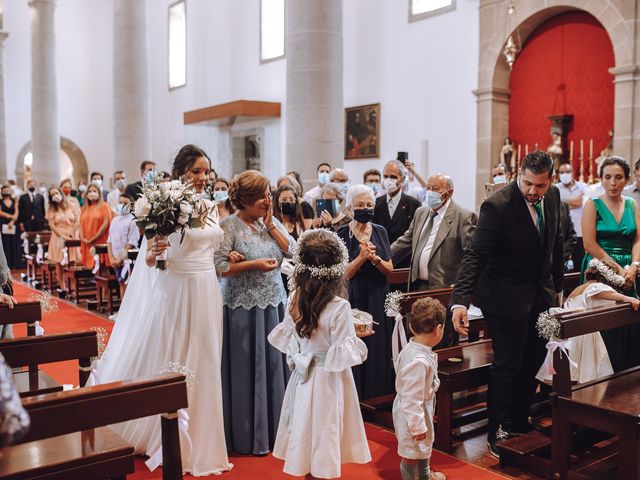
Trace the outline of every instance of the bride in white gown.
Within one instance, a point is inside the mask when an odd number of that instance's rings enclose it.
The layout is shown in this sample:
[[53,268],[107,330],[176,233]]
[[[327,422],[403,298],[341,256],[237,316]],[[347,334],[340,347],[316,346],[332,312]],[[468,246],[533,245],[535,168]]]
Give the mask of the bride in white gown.
[[[181,433],[181,448],[183,471],[198,476],[221,473],[232,468],[227,456],[223,424],[221,380],[222,320],[222,301],[213,261],[214,252],[219,248],[223,235],[217,221],[217,212],[214,208],[210,224],[201,229],[188,229],[181,244],[179,234],[173,234],[165,241],[155,239],[144,240],[129,287],[126,292],[111,338],[91,380],[96,383],[105,383],[125,379],[145,379],[177,365],[186,370],[188,379],[188,431],[191,442]],[[115,425],[114,429],[135,447],[137,453],[152,455],[161,447],[161,432],[159,415]],[[193,145],[187,145],[180,150],[174,162],[172,176],[192,181],[196,192],[202,192],[208,178],[210,163],[205,153]],[[155,256],[168,250],[167,270],[163,273],[153,268]]]

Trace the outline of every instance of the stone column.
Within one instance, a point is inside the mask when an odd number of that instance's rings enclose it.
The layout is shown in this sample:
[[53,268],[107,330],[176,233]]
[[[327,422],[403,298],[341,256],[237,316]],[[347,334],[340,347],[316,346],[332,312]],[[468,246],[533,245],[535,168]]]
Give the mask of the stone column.
[[[627,159],[632,167],[640,151],[640,141],[638,129],[640,125],[640,109],[638,105],[637,85],[640,81],[640,68],[636,65],[627,65],[610,68],[609,72],[614,76],[614,136],[613,149],[614,153]],[[595,157],[600,154],[599,150],[594,152]]]
[[342,6],[341,0],[310,1],[306,0],[286,0],[285,50],[287,65],[286,108],[286,169],[299,171],[305,183],[305,190],[317,182],[316,165],[322,162],[328,162],[334,167],[343,166],[344,158],[343,61]]
[[124,170],[132,183],[139,178],[139,164],[145,160],[154,160],[165,169],[164,159],[151,159],[150,124],[149,53],[147,7],[147,0],[114,0],[113,38],[113,55],[114,137],[114,170]]
[[8,178],[6,143],[5,112],[4,89],[3,56],[4,40],[8,37],[8,33],[0,31],[0,179],[6,179]]
[[58,129],[56,57],[55,13],[57,0],[31,0],[29,4],[31,12],[31,123],[33,166],[33,176],[39,181],[57,184],[60,180],[61,169],[60,160],[60,140]]

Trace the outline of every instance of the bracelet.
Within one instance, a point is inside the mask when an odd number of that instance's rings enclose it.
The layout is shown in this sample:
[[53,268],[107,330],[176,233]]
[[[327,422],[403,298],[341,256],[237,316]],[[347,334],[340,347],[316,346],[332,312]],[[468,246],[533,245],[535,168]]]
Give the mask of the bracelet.
[[270,232],[276,228],[276,226],[274,223],[272,226],[267,228],[268,231]]

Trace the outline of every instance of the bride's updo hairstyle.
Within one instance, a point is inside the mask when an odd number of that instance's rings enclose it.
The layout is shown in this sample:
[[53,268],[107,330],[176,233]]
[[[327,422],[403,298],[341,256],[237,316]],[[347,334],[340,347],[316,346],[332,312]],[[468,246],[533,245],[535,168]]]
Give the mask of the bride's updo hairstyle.
[[171,175],[171,179],[179,179],[186,174],[197,160],[199,158],[204,157],[211,164],[210,158],[208,156],[203,150],[196,146],[191,144],[187,144],[180,149],[173,162]]
[[335,296],[346,297],[346,283],[344,279],[344,275],[348,261],[348,252],[343,242],[334,232],[324,229],[314,229],[304,232],[299,238],[293,260],[294,266],[293,281],[296,289],[290,309],[297,333],[300,337],[309,338],[317,327],[319,317],[326,306]]

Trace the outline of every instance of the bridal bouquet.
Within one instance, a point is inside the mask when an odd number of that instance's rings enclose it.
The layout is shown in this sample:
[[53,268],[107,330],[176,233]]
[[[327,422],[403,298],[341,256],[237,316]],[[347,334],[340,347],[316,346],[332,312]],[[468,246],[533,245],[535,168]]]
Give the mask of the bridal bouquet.
[[[143,230],[145,237],[149,239],[156,236],[166,237],[176,232],[181,232],[180,243],[184,238],[187,228],[203,228],[206,224],[212,207],[208,207],[205,201],[197,195],[190,184],[177,180],[166,182],[161,181],[161,175],[157,175],[143,186],[142,196],[135,202],[132,213],[136,220],[136,225]],[[167,251],[156,258],[155,267],[161,270],[166,270]]]

